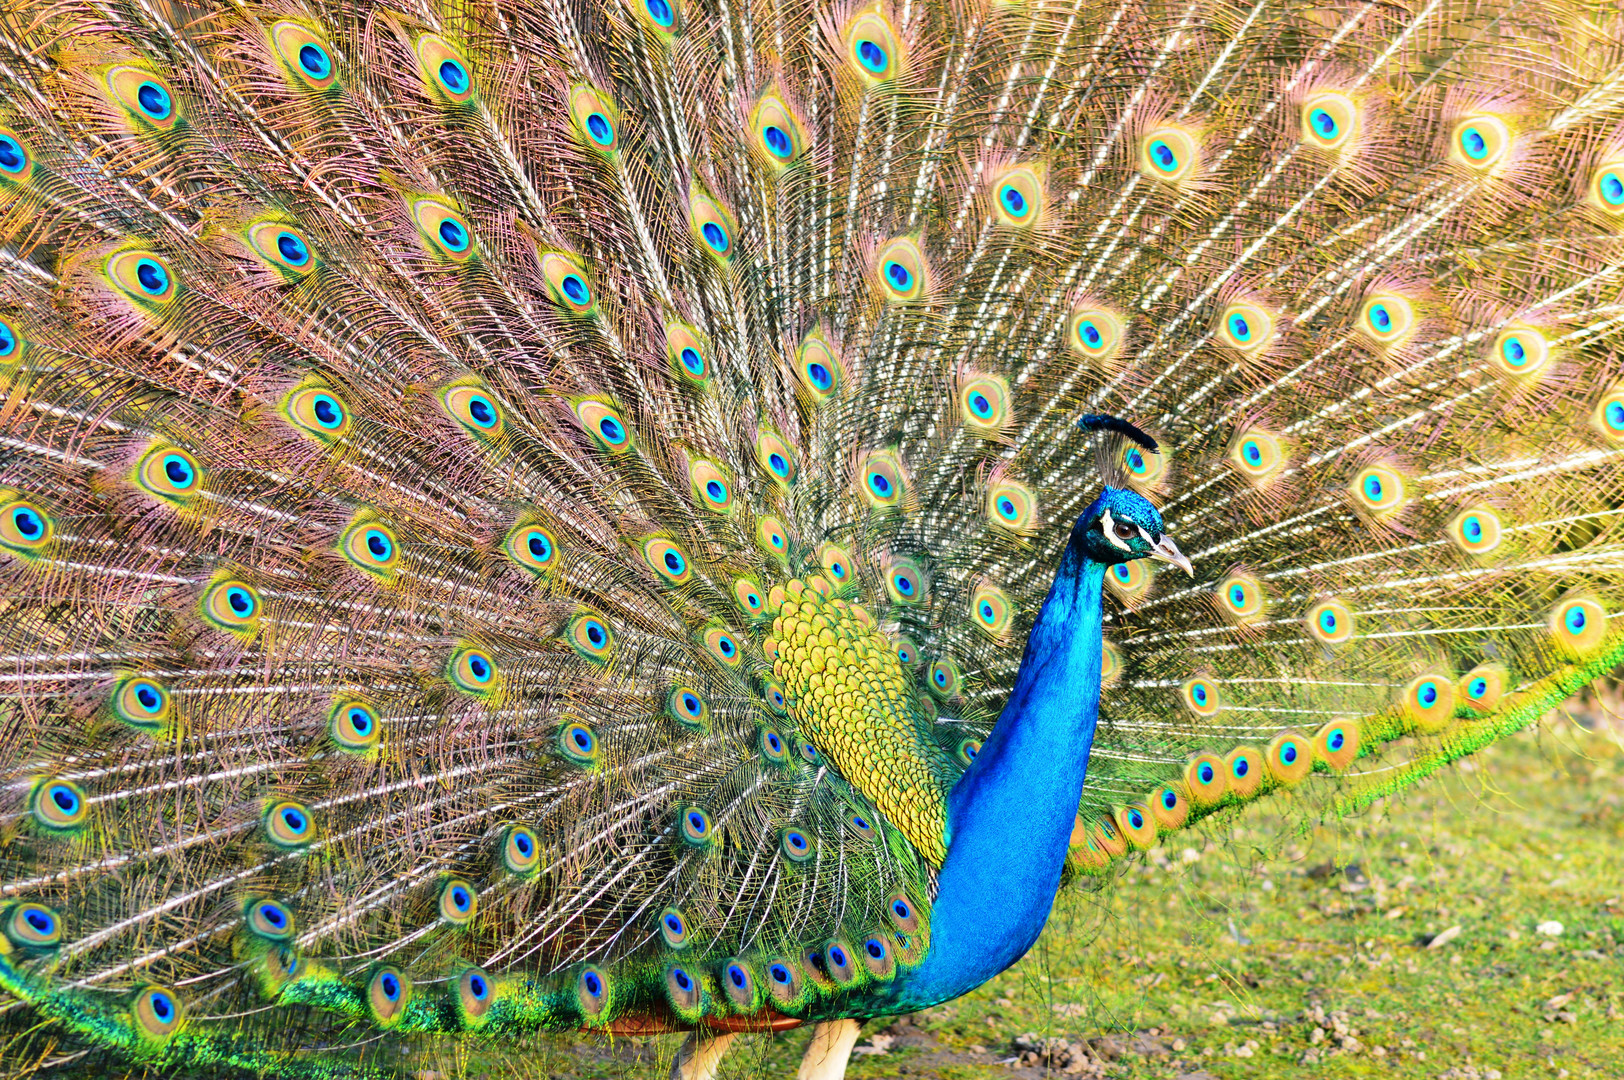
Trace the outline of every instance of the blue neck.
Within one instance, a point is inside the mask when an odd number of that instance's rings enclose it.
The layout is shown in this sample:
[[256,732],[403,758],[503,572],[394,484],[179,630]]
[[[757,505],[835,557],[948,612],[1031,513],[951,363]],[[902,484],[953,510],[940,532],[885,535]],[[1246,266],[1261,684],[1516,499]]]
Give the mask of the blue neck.
[[1106,566],[1088,559],[1074,536],[1028,641],[1019,674],[996,727],[949,797],[949,849],[939,876],[939,893],[931,910],[931,950],[920,967],[898,979],[892,990],[893,999],[914,1009],[962,995],[1007,968],[1029,950],[1046,922],[1056,893],[1082,790],[1097,719],[1101,670],[1101,594]]

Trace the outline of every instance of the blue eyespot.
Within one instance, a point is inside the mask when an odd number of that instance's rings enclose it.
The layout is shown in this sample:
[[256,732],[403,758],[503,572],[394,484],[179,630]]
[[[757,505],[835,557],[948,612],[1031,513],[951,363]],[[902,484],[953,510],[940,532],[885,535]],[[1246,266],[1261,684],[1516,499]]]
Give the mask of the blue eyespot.
[[721,482],[713,479],[707,482],[705,489],[707,497],[713,502],[722,503],[728,498],[728,490]]
[[19,508],[13,511],[13,523],[19,535],[27,540],[34,540],[43,535],[45,527],[40,518],[33,512],[26,508]]
[[553,550],[552,545],[546,536],[537,530],[529,534],[527,541],[527,548],[532,557],[539,562],[545,562],[551,558]]
[[913,285],[913,275],[907,268],[895,260],[886,262],[884,269],[885,276],[893,288],[898,291],[907,291]]
[[718,254],[724,254],[729,250],[730,242],[726,232],[718,223],[711,221],[706,221],[700,229],[703,238],[709,247]]
[[670,28],[674,21],[674,11],[666,0],[646,0],[646,10],[655,23],[663,28]]
[[911,914],[911,910],[908,904],[902,898],[895,898],[892,903],[892,911],[899,920],[907,920]]
[[591,301],[591,292],[587,285],[577,274],[567,274],[561,282],[561,289],[572,303],[578,306],[584,306]]
[[709,830],[709,823],[703,814],[696,811],[688,814],[688,824],[694,833],[702,835]]
[[161,295],[169,288],[170,280],[167,271],[156,261],[149,259],[140,259],[137,264],[135,276],[141,289],[150,295],[157,296]]
[[445,59],[440,65],[438,71],[440,80],[451,93],[459,96],[466,92],[470,83],[467,71],[457,61],[450,59]]
[[534,845],[530,837],[526,833],[520,832],[515,832],[513,838],[513,842],[516,849],[521,856],[528,858],[532,853],[534,849]]
[[1130,808],[1127,815],[1131,828],[1138,830],[1144,828],[1145,822],[1142,813],[1136,809]]
[[325,79],[332,72],[332,63],[326,52],[314,43],[306,43],[301,46],[298,54],[299,64],[304,71],[314,79],[319,80]]
[[865,942],[864,948],[866,953],[873,959],[878,960],[884,959],[887,953],[884,943],[877,939],[872,938]]
[[586,127],[589,137],[600,146],[610,146],[616,137],[613,127],[606,117],[599,113],[591,113],[586,120]]
[[1332,752],[1337,752],[1341,750],[1346,743],[1346,736],[1342,729],[1335,729],[1330,735],[1328,739],[1327,744]]
[[1316,108],[1310,112],[1310,123],[1314,130],[1324,138],[1329,139],[1334,138],[1337,134],[1339,129],[1335,118],[1324,109]]
[[309,825],[307,817],[298,809],[291,807],[284,807],[280,815],[282,822],[289,832],[296,835],[304,833]]
[[65,785],[54,785],[47,792],[48,796],[58,809],[65,815],[70,817],[77,814],[80,804],[80,798],[73,788]]
[[151,683],[140,682],[133,685],[132,690],[132,695],[140,708],[147,713],[156,713],[160,711],[164,703],[163,693]]
[[[685,369],[691,374],[697,377],[703,375],[705,370],[704,359],[698,351],[691,347],[684,347],[680,354],[680,359]],[[781,462],[783,460],[775,454],[774,458]]]
[[1519,339],[1515,337],[1507,337],[1502,344],[1502,355],[1509,366],[1516,367],[1523,366],[1527,358],[1526,350]]
[[1338,626],[1338,620],[1335,612],[1332,608],[1327,608],[1320,613],[1319,622],[1321,629],[1328,634],[1334,634]]
[[490,678],[492,669],[488,661],[477,653],[469,655],[467,662],[467,668],[469,673],[476,681],[483,682]]
[[672,971],[672,978],[679,988],[685,992],[691,989],[693,984],[690,976],[682,968],[674,968]]
[[[781,478],[787,477],[789,469],[786,459],[778,453],[773,453],[769,456],[768,463],[772,471]],[[1624,407],[1620,407],[1621,416],[1624,416]],[[775,537],[775,546],[777,541]]]
[[1624,404],[1615,401],[1608,403],[1604,411],[1605,419],[1609,427],[1616,431],[1624,431]]
[[1239,608],[1244,607],[1246,603],[1246,593],[1244,587],[1240,585],[1234,585],[1230,591],[1229,598],[1232,606]]
[[[1192,687],[1191,695],[1197,705],[1204,706],[1208,703],[1208,693],[1206,687],[1202,684],[1198,683]],[[1210,772],[1210,767],[1203,767],[1203,773]]]
[[971,395],[969,403],[972,411],[979,417],[984,419],[990,417],[993,413],[993,406],[985,395],[978,392]]
[[1366,478],[1364,485],[1365,495],[1373,502],[1379,502],[1383,500],[1384,490],[1380,477],[1373,474]]
[[625,437],[624,431],[620,424],[610,417],[605,417],[600,420],[599,427],[600,433],[605,440],[612,444],[618,444],[624,441]]
[[140,84],[136,93],[137,102],[142,111],[152,119],[158,121],[167,120],[172,113],[173,107],[169,93],[155,82],[147,81]]
[[29,908],[24,917],[30,927],[42,936],[49,936],[55,931],[56,921],[50,913],[38,907]]
[[1117,563],[1112,568],[1112,574],[1121,583],[1125,585],[1130,584],[1132,577],[1132,572],[1130,566],[1125,563]]
[[26,153],[18,142],[8,135],[0,134],[0,171],[15,175],[21,173],[28,163],[28,158]]
[[680,555],[673,549],[668,548],[663,557],[664,564],[673,575],[680,575],[684,572],[686,564]]
[[184,489],[190,487],[195,481],[195,472],[189,463],[182,457],[178,455],[168,455],[162,463],[165,475],[171,483],[178,489]]
[[770,978],[775,982],[781,985],[789,985],[793,979],[790,970],[783,964],[779,963],[775,963],[770,965],[768,970]]
[[160,1023],[167,1023],[173,1018],[175,1011],[172,999],[165,993],[161,991],[154,991],[149,995],[148,999],[153,1014]]
[[239,587],[232,587],[227,590],[226,597],[227,603],[233,612],[240,617],[245,618],[252,614],[255,608],[254,598],[248,591]]
[[1170,788],[1165,790],[1162,794],[1161,800],[1164,808],[1170,811],[1176,809],[1178,802],[1178,794]]
[[1206,784],[1212,783],[1215,779],[1216,773],[1210,763],[1203,762],[1198,770],[1198,776],[1201,783]]
[[1251,338],[1251,329],[1245,317],[1239,313],[1232,313],[1227,322],[1228,328],[1232,337],[1241,342],[1248,342]]
[[884,73],[888,63],[888,58],[884,49],[872,41],[868,40],[862,40],[857,43],[856,50],[856,55],[859,61],[865,69],[874,74]]
[[458,884],[451,891],[450,897],[453,905],[458,911],[467,911],[473,901],[468,889]]
[[1469,542],[1476,543],[1482,540],[1483,532],[1481,520],[1476,516],[1470,516],[1463,521],[1462,526],[1463,534]]
[[285,928],[288,920],[279,905],[271,904],[263,904],[259,910],[259,914],[262,919],[273,928],[279,930]]
[[379,985],[385,997],[390,1001],[397,1001],[401,995],[402,985],[398,977],[391,973],[385,973],[379,981]]
[[459,223],[447,217],[438,227],[438,235],[447,248],[455,252],[460,252],[468,248],[469,240],[467,232]]
[[343,408],[336,400],[326,394],[319,394],[312,399],[312,410],[316,420],[323,428],[331,430],[339,428],[343,425],[345,417]]
[[1587,624],[1587,619],[1584,609],[1581,605],[1574,605],[1567,610],[1564,616],[1564,624],[1569,632],[1576,635],[1583,632]]
[[743,989],[748,984],[748,977],[742,968],[737,965],[730,965],[727,970],[727,974],[730,982],[737,988]]
[[1280,754],[1282,760],[1288,765],[1292,764],[1298,759],[1298,752],[1295,745],[1291,743],[1286,743],[1281,747]]
[[1013,521],[1017,519],[1018,515],[1018,511],[1013,501],[1006,497],[1000,497],[997,503],[997,509],[1001,517],[1007,520]]
[[1373,326],[1380,332],[1384,333],[1390,331],[1392,326],[1392,319],[1390,314],[1382,304],[1374,304],[1369,310],[1369,317]]
[[854,816],[851,820],[854,825],[860,830],[865,831],[871,828],[868,822],[860,816]]
[[277,237],[276,242],[279,253],[288,264],[295,266],[303,266],[309,259],[309,253],[305,244],[296,236],[288,232],[280,232]]
[[1250,766],[1246,758],[1242,757],[1234,761],[1233,772],[1237,778],[1243,778],[1248,774]]
[[1025,216],[1028,211],[1027,203],[1021,192],[1011,185],[1007,185],[1000,189],[1000,200],[1002,204],[1012,217],[1020,218]]
[[364,737],[370,735],[373,727],[373,718],[367,710],[360,708],[352,708],[348,713],[348,719],[352,728],[357,735]]
[[1461,132],[1460,139],[1460,145],[1465,155],[1473,160],[1481,160],[1487,156],[1488,150],[1488,143],[1482,133],[1475,127],[1468,127]]
[[1155,140],[1149,148],[1149,156],[1156,167],[1166,172],[1175,171],[1178,165],[1177,154],[1162,140]]
[[10,356],[17,347],[17,337],[11,326],[3,321],[0,321],[0,356]]
[[572,739],[576,746],[583,752],[590,753],[595,744],[594,738],[585,728],[575,727],[571,733]]
[[828,950],[828,959],[836,968],[845,968],[849,962],[848,958],[843,949],[837,945],[833,945]]
[[1261,449],[1255,441],[1249,440],[1242,445],[1242,456],[1247,463],[1255,467],[1261,465],[1263,460]]
[[813,362],[807,365],[806,372],[811,383],[820,391],[827,391],[832,386],[833,380],[832,372],[821,363]]
[[1093,322],[1085,319],[1079,322],[1077,329],[1079,340],[1087,347],[1091,349],[1099,349],[1103,342],[1103,335]]
[[1476,677],[1468,685],[1468,695],[1474,699],[1483,697],[1488,692],[1488,684],[1486,679],[1482,677]]
[[870,489],[877,495],[881,497],[888,497],[892,492],[892,485],[888,478],[878,472],[871,472],[868,477]]
[[368,551],[380,562],[387,561],[393,553],[393,546],[386,534],[377,529],[370,529],[365,536],[365,541]]
[[717,647],[724,657],[732,657],[736,651],[736,647],[731,638],[725,635],[723,635],[717,638]]
[[473,996],[478,1000],[484,1000],[488,993],[488,983],[484,978],[476,974],[470,977],[468,981],[468,987]]
[[769,125],[763,129],[763,139],[770,152],[776,157],[787,160],[791,155],[793,150],[793,144],[787,133],[777,126]]
[[1619,173],[1610,171],[1601,176],[1598,182],[1598,189],[1603,200],[1610,206],[1624,206],[1624,179]]
[[1147,469],[1145,458],[1138,449],[1130,449],[1125,456],[1125,462],[1130,470],[1138,475],[1144,474]]

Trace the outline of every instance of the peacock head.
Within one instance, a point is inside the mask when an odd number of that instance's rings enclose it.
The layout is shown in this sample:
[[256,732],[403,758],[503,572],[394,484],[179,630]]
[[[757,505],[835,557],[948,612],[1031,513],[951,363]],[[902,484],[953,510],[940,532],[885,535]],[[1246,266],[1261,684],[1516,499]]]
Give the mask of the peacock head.
[[1099,469],[1107,484],[1104,492],[1076,521],[1071,540],[1089,560],[1109,567],[1144,558],[1171,563],[1193,576],[1192,564],[1164,532],[1164,522],[1158,510],[1147,498],[1128,487],[1121,465],[1130,443],[1154,454],[1159,449],[1155,440],[1132,423],[1111,415],[1091,414],[1079,419],[1079,428],[1103,435],[1098,457]]
[[1078,520],[1073,531],[1073,540],[1090,560],[1109,566],[1144,558],[1171,563],[1193,575],[1191,564],[1164,530],[1164,523],[1158,510],[1143,496],[1129,489],[1107,487],[1105,491]]

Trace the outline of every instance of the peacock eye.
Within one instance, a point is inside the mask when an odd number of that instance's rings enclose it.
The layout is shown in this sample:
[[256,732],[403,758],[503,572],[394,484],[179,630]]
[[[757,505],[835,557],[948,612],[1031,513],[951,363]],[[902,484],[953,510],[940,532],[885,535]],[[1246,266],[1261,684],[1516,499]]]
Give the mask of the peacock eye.
[[1130,522],[1116,521],[1114,524],[1114,532],[1117,538],[1123,540],[1129,540],[1135,537],[1138,533],[1137,527]]

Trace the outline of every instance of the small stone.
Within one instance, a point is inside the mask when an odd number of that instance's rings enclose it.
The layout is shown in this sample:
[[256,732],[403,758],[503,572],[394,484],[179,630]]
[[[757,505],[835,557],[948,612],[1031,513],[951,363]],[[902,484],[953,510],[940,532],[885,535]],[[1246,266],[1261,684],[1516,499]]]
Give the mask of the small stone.
[[1435,949],[1452,941],[1461,935],[1463,928],[1460,924],[1456,924],[1434,935],[1426,944],[1426,948]]
[[1553,938],[1561,936],[1565,929],[1561,922],[1554,920],[1548,920],[1538,924],[1535,928],[1535,933],[1542,936]]

